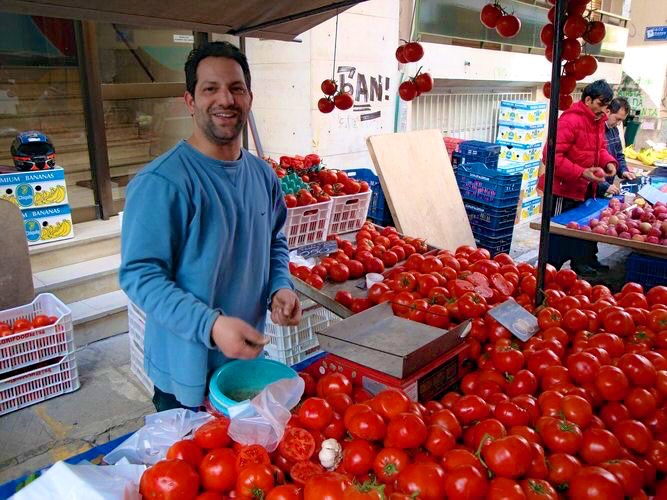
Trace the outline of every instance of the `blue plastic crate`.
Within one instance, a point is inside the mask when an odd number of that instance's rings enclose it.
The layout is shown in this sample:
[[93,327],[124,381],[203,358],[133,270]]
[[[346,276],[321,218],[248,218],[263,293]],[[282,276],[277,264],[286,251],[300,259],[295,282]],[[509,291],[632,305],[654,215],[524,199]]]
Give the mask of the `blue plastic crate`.
[[517,210],[517,205],[511,207],[499,209],[490,206],[464,199],[464,204],[470,223],[476,227],[486,230],[498,230],[502,229],[513,228]]
[[509,236],[504,236],[496,237],[473,233],[477,246],[488,250],[491,254],[493,256],[499,253],[507,253],[510,251],[512,239],[512,235],[510,232]]
[[636,282],[642,284],[646,290],[652,287],[660,285],[667,285],[667,261],[663,258],[651,257],[632,252],[628,257],[626,263],[626,282]]
[[459,146],[459,150],[465,163],[477,162],[485,164],[487,168],[496,170],[498,162],[501,146],[493,143],[472,140],[462,142]]
[[393,220],[378,177],[371,169],[364,168],[358,169],[346,169],[346,173],[358,181],[366,181],[369,185],[370,189],[372,193],[368,213],[368,217],[372,222],[381,226],[389,226],[393,225]]
[[460,191],[463,197],[469,200],[499,208],[507,208],[518,205],[521,188],[522,174],[509,175],[490,169],[479,163],[464,163],[457,168],[456,176]]

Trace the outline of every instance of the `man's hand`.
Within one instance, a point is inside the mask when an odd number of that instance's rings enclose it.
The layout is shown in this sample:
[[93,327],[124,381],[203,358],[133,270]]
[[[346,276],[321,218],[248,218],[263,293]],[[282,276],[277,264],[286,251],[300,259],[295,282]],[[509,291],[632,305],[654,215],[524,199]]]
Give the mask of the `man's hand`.
[[615,176],[616,174],[616,165],[613,163],[608,163],[605,168],[604,170],[608,176]]
[[293,326],[298,325],[301,319],[301,308],[299,299],[295,292],[290,289],[279,289],[273,296],[271,306],[271,320],[276,324],[282,326]]
[[234,359],[252,359],[257,357],[265,345],[269,342],[269,338],[263,335],[247,323],[239,318],[220,315],[214,323],[211,334],[213,342],[222,352],[226,357]]
[[582,173],[582,177],[590,181],[595,182],[600,182],[606,180],[603,178],[599,177],[594,173],[599,169],[596,167],[590,167],[585,169]]
[[633,180],[636,178],[635,174],[629,171],[625,171],[622,175],[622,178],[629,180]]
[[620,191],[618,187],[612,184],[611,184],[607,190],[606,193],[613,195],[615,195],[619,194]]

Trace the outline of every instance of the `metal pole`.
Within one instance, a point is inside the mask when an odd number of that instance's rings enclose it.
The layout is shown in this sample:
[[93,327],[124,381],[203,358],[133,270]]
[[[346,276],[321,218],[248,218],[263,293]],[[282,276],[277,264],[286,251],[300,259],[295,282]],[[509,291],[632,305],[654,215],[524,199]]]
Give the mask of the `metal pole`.
[[565,17],[567,0],[556,0],[556,5],[554,23],[555,30],[553,46],[553,54],[550,103],[548,122],[547,151],[544,189],[543,194],[543,206],[539,248],[536,301],[536,307],[542,304],[544,297],[544,280],[548,255],[551,214],[551,207],[555,166],[555,153],[557,130],[561,66],[561,60],[563,40],[563,28]]

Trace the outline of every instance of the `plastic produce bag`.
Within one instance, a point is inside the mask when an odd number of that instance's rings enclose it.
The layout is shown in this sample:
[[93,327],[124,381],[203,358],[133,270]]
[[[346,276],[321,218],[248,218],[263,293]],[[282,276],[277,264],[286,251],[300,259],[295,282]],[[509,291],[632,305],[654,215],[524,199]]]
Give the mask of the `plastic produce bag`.
[[291,416],[290,410],[299,402],[304,391],[305,383],[301,377],[282,379],[268,385],[256,396],[252,400],[243,402],[228,408],[231,421],[228,431],[230,437],[235,441],[241,444],[258,444],[264,446],[270,453],[276,449],[283,436],[286,425]]
[[146,416],[144,426],[104,457],[104,461],[109,464],[114,464],[125,457],[131,464],[154,464],[165,457],[167,451],[170,446],[212,418],[207,412],[196,412],[186,409],[172,409]]
[[63,500],[140,500],[139,487],[140,478],[146,467],[142,465],[133,465],[124,461],[114,465],[102,466],[85,463],[74,465],[61,461],[54,464],[50,469],[12,496],[10,500],[41,500],[49,498]]

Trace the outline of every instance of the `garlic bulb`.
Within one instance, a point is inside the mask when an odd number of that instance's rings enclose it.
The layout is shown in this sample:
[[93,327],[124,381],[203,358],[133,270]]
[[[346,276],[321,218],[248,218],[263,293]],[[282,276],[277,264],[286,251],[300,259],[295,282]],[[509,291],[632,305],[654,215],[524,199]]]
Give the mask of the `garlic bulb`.
[[322,466],[326,469],[330,471],[334,470],[338,465],[342,458],[342,446],[334,439],[330,438],[323,441],[318,457]]

